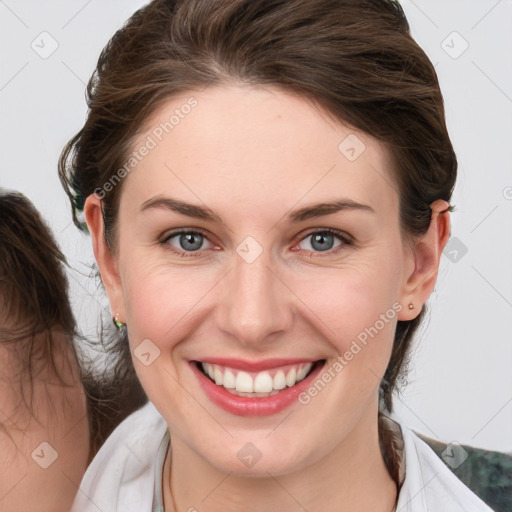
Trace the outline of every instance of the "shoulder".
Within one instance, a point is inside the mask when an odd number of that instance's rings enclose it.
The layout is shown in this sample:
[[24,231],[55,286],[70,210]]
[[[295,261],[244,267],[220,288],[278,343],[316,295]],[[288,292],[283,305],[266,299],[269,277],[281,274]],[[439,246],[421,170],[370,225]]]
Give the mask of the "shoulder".
[[167,424],[152,404],[149,402],[140,409],[128,416],[111,434],[96,455],[84,475],[71,512],[86,512],[93,511],[112,512],[119,510],[126,512],[139,512],[150,511],[153,497],[148,490],[154,488],[155,463],[159,446],[167,430]]
[[405,512],[422,512],[426,511],[445,512],[493,512],[486,504],[458,479],[429,446],[415,433],[400,422],[404,442],[405,460],[405,479],[401,488],[397,510]]
[[445,460],[452,473],[458,478],[494,510],[512,512],[512,454],[479,448],[469,445],[446,444],[418,433],[419,437],[441,458]]

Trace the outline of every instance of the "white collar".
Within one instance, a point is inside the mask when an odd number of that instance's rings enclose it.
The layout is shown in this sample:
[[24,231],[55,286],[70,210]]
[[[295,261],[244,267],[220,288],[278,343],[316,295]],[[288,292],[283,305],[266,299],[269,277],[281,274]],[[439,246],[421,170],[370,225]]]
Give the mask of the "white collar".
[[[148,403],[123,421],[114,431],[101,448],[88,468],[85,474],[71,512],[115,512],[119,510],[126,512],[152,512],[157,458],[159,464],[163,464],[159,450],[166,442],[165,438],[168,433],[167,426],[164,420],[152,404]],[[406,475],[400,490],[397,508],[397,512],[493,512],[490,508],[486,505],[455,476],[423,440],[419,438],[415,433],[393,418],[400,425],[404,444]]]

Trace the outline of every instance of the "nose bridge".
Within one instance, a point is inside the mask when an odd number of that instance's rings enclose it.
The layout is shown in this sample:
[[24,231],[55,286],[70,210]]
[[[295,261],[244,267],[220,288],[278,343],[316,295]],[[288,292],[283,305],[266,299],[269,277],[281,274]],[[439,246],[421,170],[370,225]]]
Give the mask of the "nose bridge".
[[269,249],[257,248],[249,241],[247,245],[240,244],[234,257],[234,268],[229,274],[221,308],[220,323],[219,327],[234,336],[240,343],[249,344],[259,344],[265,341],[270,335],[287,329],[291,320],[291,313],[285,288],[276,277],[271,269],[272,265]]

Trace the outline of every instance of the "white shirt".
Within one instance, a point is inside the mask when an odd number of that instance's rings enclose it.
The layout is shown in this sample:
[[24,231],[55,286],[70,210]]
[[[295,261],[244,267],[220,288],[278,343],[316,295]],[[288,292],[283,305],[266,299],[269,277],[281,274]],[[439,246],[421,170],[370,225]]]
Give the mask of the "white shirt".
[[[161,512],[161,479],[163,460],[169,441],[169,435],[165,421],[150,402],[123,421],[108,438],[91,463],[83,478],[71,512]],[[405,479],[400,490],[396,512],[493,512],[490,508],[482,501],[455,476],[423,440],[393,417],[400,426],[404,444],[405,466]]]

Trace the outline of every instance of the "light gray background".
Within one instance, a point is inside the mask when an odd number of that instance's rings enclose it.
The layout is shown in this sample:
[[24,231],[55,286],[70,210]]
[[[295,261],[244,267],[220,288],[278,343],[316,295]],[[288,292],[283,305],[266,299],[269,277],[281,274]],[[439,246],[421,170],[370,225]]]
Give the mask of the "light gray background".
[[[455,441],[503,451],[512,451],[512,32],[512,0],[402,0],[414,36],[436,66],[445,98],[448,125],[459,161],[459,179],[453,202],[458,210],[452,215],[452,240],[443,258],[437,287],[431,299],[431,318],[417,341],[408,386],[397,402],[397,415],[415,430],[448,442]],[[83,332],[95,335],[100,311],[109,315],[108,305],[90,275],[89,265],[93,260],[90,241],[71,224],[68,203],[58,181],[56,167],[58,156],[65,143],[82,127],[86,112],[84,89],[103,46],[128,17],[146,2],[139,0],[0,0],[0,185],[26,194],[47,219],[74,270],[69,273],[73,306]]]

